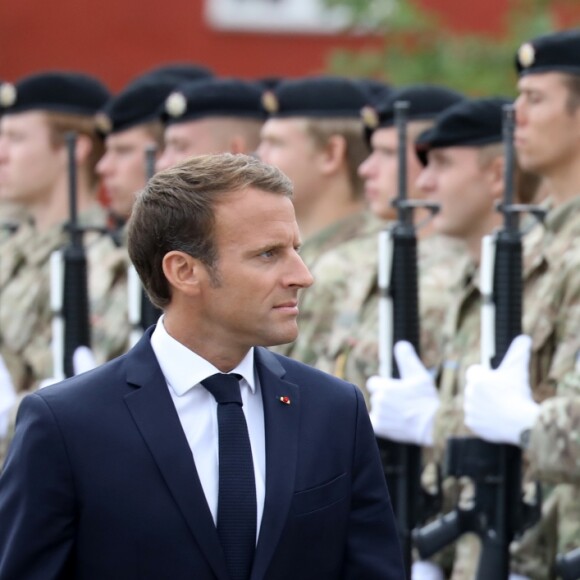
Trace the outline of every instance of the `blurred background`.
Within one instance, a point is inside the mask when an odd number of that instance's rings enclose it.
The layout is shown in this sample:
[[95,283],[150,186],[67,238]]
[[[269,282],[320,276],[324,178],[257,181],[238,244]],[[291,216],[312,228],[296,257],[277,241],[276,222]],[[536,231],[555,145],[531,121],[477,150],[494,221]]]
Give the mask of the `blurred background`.
[[1,0],[0,5],[0,78],[11,81],[36,71],[52,69],[74,69],[96,74],[116,91],[143,70],[171,61],[192,61],[208,65],[216,74],[248,78],[271,77],[293,77],[324,72],[375,78],[397,84],[434,81],[474,94],[514,93],[515,79],[512,65],[514,52],[524,40],[545,32],[580,25],[580,0],[322,0],[89,0]]

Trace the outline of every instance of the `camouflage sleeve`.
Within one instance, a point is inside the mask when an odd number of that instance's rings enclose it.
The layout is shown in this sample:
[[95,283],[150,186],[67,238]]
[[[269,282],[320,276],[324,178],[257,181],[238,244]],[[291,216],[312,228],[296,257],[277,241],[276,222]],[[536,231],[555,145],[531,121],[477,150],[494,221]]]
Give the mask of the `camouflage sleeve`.
[[299,307],[300,311],[298,322],[299,326],[299,334],[297,338],[287,350],[287,355],[306,364],[315,365],[332,331],[332,327],[336,314],[336,306],[345,292],[348,271],[347,258],[340,252],[327,252],[325,256],[321,257],[311,271],[315,281],[312,287],[304,291],[301,298]]
[[539,480],[555,483],[563,482],[580,484],[580,396],[570,397],[557,396],[547,400],[541,406],[541,412],[531,432],[527,454],[534,474]]

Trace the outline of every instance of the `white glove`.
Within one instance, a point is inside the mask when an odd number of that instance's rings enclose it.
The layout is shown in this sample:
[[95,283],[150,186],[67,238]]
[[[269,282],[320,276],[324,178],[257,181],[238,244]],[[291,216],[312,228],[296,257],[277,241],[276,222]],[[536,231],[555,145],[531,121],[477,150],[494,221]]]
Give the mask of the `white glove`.
[[9,372],[2,357],[0,355],[0,439],[7,435],[9,424],[10,412],[16,400],[16,395],[14,386]]
[[428,561],[417,561],[412,564],[411,576],[412,580],[444,580],[445,578],[443,571],[438,565]]
[[510,573],[508,580],[530,580],[530,578],[526,576],[514,573]]
[[412,345],[405,341],[399,341],[394,348],[394,354],[401,379],[393,379],[374,376],[369,378],[366,385],[370,395],[370,416],[376,435],[393,440],[425,446],[433,445],[433,421],[440,403],[439,396],[432,377],[418,357]]
[[73,354],[73,367],[75,375],[90,371],[98,366],[93,353],[91,349],[86,346],[81,346],[76,348]]
[[[93,353],[91,349],[86,346],[81,346],[76,348],[73,354],[73,368],[75,376],[82,373],[90,371],[98,366]],[[41,381],[39,385],[39,389],[61,382],[64,378],[50,377]]]
[[529,365],[531,353],[531,338],[521,334],[513,340],[498,369],[492,370],[479,365],[473,365],[468,368],[466,374],[466,384],[464,400],[465,424],[482,439],[495,443],[507,443],[519,445],[522,432],[532,427],[539,413],[539,405],[533,400],[529,382]]

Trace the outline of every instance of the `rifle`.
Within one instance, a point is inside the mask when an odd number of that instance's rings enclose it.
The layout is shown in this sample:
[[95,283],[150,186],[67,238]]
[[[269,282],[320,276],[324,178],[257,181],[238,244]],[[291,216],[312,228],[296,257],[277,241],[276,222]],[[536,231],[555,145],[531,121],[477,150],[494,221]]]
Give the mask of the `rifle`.
[[[425,527],[414,532],[413,537],[421,557],[428,558],[466,532],[476,533],[482,541],[482,549],[477,572],[476,580],[507,580],[509,575],[509,547],[514,537],[538,521],[541,512],[538,486],[536,503],[526,504],[522,498],[521,449],[515,445],[489,443],[473,437],[451,438],[448,442],[445,471],[447,476],[471,478],[475,485],[474,505],[467,510],[460,507]],[[539,215],[539,208],[513,203],[514,173],[514,107],[506,104],[503,110],[503,139],[505,151],[504,200],[497,208],[504,216],[504,227],[493,236],[482,241],[482,353],[483,363],[497,369],[513,339],[522,332],[523,283],[522,278],[522,233],[519,227],[519,214],[526,211]]]
[[[145,330],[150,326],[156,323],[161,314],[161,310],[154,306],[151,302],[140,282],[138,275],[132,263],[128,270],[128,314],[131,327],[130,340],[130,345],[133,346],[139,339]],[[155,165],[157,150],[156,145],[149,145],[145,151],[146,180],[148,181],[155,173]]]
[[558,576],[563,580],[576,580],[580,579],[580,547],[565,554],[558,555],[556,561],[555,569]]
[[[393,355],[393,346],[397,341],[408,340],[419,354],[420,343],[417,256],[417,239],[413,218],[413,209],[419,205],[426,206],[433,210],[433,205],[407,200],[407,146],[406,127],[409,102],[399,100],[395,105],[395,118],[398,135],[398,197],[393,203],[397,210],[399,220],[379,234],[379,257],[378,282],[380,294],[379,303],[379,374],[384,377],[399,378],[399,374]],[[383,469],[391,496],[399,533],[407,578],[411,579],[412,553],[411,532],[414,528],[439,509],[440,494],[428,494],[421,485],[422,460],[420,446],[377,438]]]
[[83,245],[83,229],[78,225],[77,212],[76,136],[75,132],[68,132],[65,137],[68,157],[69,191],[69,220],[66,228],[69,234],[69,242],[64,248],[52,253],[50,260],[50,297],[51,309],[53,314],[52,329],[53,374],[56,379],[74,376],[73,355],[77,347],[82,346],[90,347],[90,328],[86,254]]

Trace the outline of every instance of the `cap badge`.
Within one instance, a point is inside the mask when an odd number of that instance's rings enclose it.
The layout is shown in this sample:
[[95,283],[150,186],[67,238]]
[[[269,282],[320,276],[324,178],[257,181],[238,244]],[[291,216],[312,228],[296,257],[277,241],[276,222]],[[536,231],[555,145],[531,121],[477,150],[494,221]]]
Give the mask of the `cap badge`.
[[518,58],[520,65],[524,68],[528,68],[534,63],[535,59],[535,49],[531,43],[525,43],[519,48],[518,53]]
[[262,96],[262,103],[263,107],[268,113],[273,114],[279,111],[279,103],[277,98],[273,91],[265,91]]
[[17,96],[17,92],[16,88],[13,84],[5,82],[0,85],[0,106],[7,108],[12,106],[16,102]]
[[105,112],[100,112],[95,115],[95,123],[97,130],[104,134],[110,133],[112,129],[112,122],[110,118]]
[[373,107],[369,106],[364,106],[361,110],[360,114],[363,122],[366,127],[370,129],[376,129],[379,125],[379,117],[377,111]]
[[187,100],[185,96],[180,92],[174,92],[168,96],[165,102],[165,109],[168,115],[175,118],[181,117],[185,113],[187,109]]

